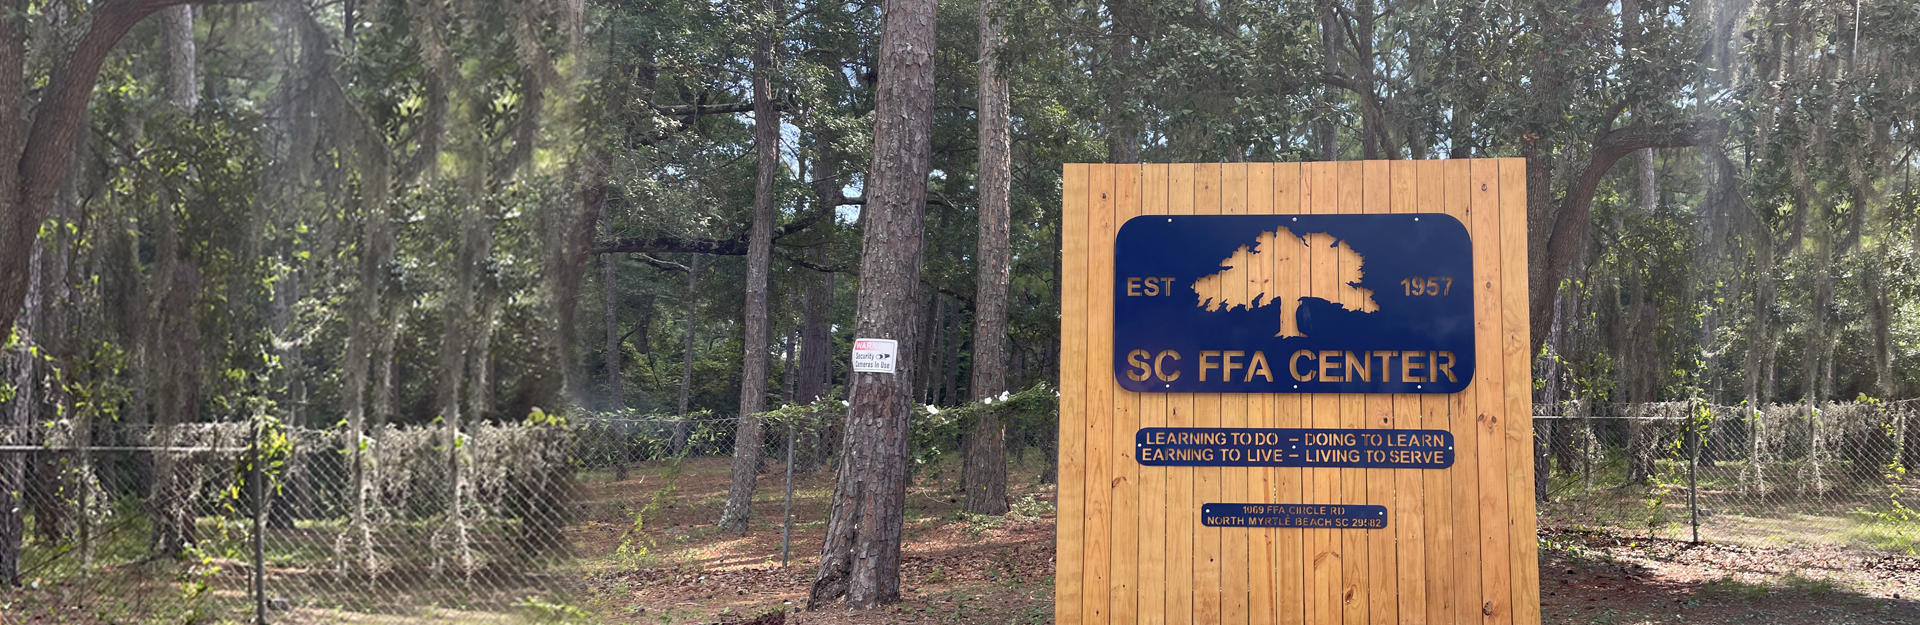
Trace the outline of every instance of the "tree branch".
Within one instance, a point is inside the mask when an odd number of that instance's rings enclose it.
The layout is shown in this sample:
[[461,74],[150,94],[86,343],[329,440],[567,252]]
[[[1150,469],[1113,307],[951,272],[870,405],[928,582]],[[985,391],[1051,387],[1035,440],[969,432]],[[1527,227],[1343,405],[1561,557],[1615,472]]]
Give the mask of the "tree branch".
[[683,273],[689,272],[690,268],[683,264],[656,258],[647,254],[637,254],[629,254],[629,258],[652,266],[663,271],[677,271]]
[[[698,253],[729,256],[746,255],[748,231],[744,229],[737,234],[725,239],[714,239],[678,237],[624,238],[600,239],[587,252],[594,254],[618,253],[639,254],[664,253]],[[774,229],[773,237],[776,241],[784,237],[801,231],[830,216],[838,206],[864,204],[865,196],[853,197],[843,195],[835,206],[824,206],[801,216]]]
[[1531,353],[1538,353],[1552,325],[1555,311],[1553,303],[1575,253],[1584,244],[1593,200],[1598,187],[1618,160],[1640,149],[1690,147],[1713,144],[1726,134],[1729,124],[1724,118],[1668,124],[1634,123],[1628,126],[1604,131],[1598,136],[1588,162],[1571,183],[1560,207],[1551,218],[1551,229],[1546,242],[1546,260],[1537,282],[1531,285]]
[[[13,326],[26,296],[29,258],[40,226],[50,212],[52,201],[65,179],[71,155],[102,65],[120,40],[141,20],[163,9],[184,4],[244,4],[251,0],[108,0],[95,6],[88,28],[63,64],[51,74],[48,88],[36,109],[18,162],[0,165],[18,169],[13,188],[0,188],[0,192],[12,194],[0,208],[0,333]],[[20,124],[19,119],[3,119],[0,124]]]
[[[723,114],[733,114],[751,112],[754,106],[753,102],[740,102],[736,103],[680,105],[662,105],[646,104],[649,108],[663,115],[678,117]],[[776,111],[784,111],[787,107],[786,102],[776,101],[774,107]]]

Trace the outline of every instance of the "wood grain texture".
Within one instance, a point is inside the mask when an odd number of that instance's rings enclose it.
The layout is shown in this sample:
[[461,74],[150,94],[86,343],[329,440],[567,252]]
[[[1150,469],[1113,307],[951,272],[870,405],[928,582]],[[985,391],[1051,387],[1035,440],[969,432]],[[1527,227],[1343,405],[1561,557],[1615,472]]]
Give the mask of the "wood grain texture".
[[[1250,603],[1250,531],[1223,528],[1218,530],[1221,536],[1220,557],[1222,577],[1220,622],[1226,625],[1243,625],[1248,624]],[[1248,190],[1249,165],[1242,163],[1221,164],[1220,209],[1221,214],[1248,214]],[[1213,501],[1225,503],[1244,503],[1253,470],[1241,467],[1221,468],[1221,496]],[[1247,396],[1237,394],[1222,394],[1221,399],[1220,426],[1232,428],[1250,427],[1247,410]],[[1241,280],[1231,288],[1237,292],[1229,294],[1244,302],[1250,295],[1247,281]],[[1255,272],[1264,263],[1256,263],[1248,269]],[[1243,352],[1237,361],[1245,364],[1247,355]],[[1223,375],[1231,376],[1234,372],[1222,371]]]
[[[1144,625],[1159,625],[1167,622],[1166,613],[1169,557],[1168,504],[1170,471],[1136,469],[1138,482],[1139,594],[1136,606],[1138,622]],[[1164,214],[1169,212],[1169,166],[1162,164],[1141,165],[1141,214]],[[1168,425],[1169,395],[1121,393],[1126,399],[1137,403],[1139,427],[1164,427]]]
[[[1136,394],[1118,390],[1114,376],[1108,375],[1100,392],[1105,395],[1110,405],[1111,424],[1103,434],[1111,472],[1109,505],[1113,511],[1109,544],[1114,547],[1108,588],[1111,623],[1137,623],[1136,595],[1137,591],[1138,552],[1130,546],[1137,545],[1138,489],[1137,475],[1140,468],[1133,455],[1134,432],[1138,426]],[[1117,166],[1109,168],[1114,172],[1114,232],[1129,219],[1140,214],[1141,178],[1139,166]],[[1113,348],[1113,322],[1110,314],[1102,327],[1109,354]],[[1113,271],[1110,265],[1105,269],[1109,275]],[[1115,280],[1106,281],[1111,289]]]
[[[1224,528],[1201,526],[1194,533],[1195,595],[1193,617],[1195,623],[1211,624],[1222,620],[1222,575],[1221,548]],[[1221,210],[1221,164],[1200,164],[1195,167],[1193,210],[1195,214],[1219,214]],[[1205,503],[1220,502],[1223,469],[1219,467],[1197,467],[1195,471],[1195,503],[1183,513],[1197,518],[1199,506]],[[1195,394],[1194,425],[1201,427],[1217,427],[1221,425],[1221,413],[1224,397],[1220,394]]]
[[[1524,163],[1510,160],[1278,164],[1067,165],[1063,187],[1060,484],[1055,621],[1065,623],[1539,623],[1527,342]],[[1114,233],[1130,216],[1171,214],[1409,213],[1448,212],[1468,226],[1474,245],[1475,277],[1466,281],[1474,296],[1477,368],[1472,386],[1454,395],[1137,394],[1116,387],[1113,369]],[[1455,465],[1447,470],[1146,467],[1134,460],[1133,432],[1153,427],[1285,427],[1445,429],[1455,432]],[[1374,504],[1390,508],[1386,530],[1204,528],[1198,520],[1200,505],[1219,502]],[[1262,262],[1248,269],[1252,282],[1348,304],[1343,275],[1364,269],[1357,257],[1344,258],[1330,240],[1313,242],[1295,267]],[[1243,282],[1222,295],[1232,300],[1251,296]],[[1190,375],[1198,354],[1185,354]]]
[[[1170,528],[1179,527],[1178,532],[1170,529],[1169,540],[1171,552],[1168,573],[1168,593],[1165,611],[1169,623],[1183,624],[1194,623],[1196,604],[1196,537],[1192,529],[1198,524],[1197,511],[1202,504],[1195,491],[1198,469],[1191,467],[1174,467],[1167,471],[1170,495],[1167,510]],[[1169,215],[1194,215],[1199,165],[1176,164],[1169,167]],[[1169,394],[1169,427],[1191,427],[1197,424],[1194,418],[1196,404],[1194,394]]]
[[[1428,512],[1424,537],[1426,541],[1425,555],[1426,573],[1427,613],[1430,624],[1455,624],[1458,572],[1455,567],[1452,544],[1455,532],[1454,501],[1452,490],[1455,471],[1451,469],[1443,471],[1428,471],[1421,473],[1428,496],[1423,500]],[[1445,200],[1445,163],[1441,161],[1417,161],[1412,164],[1415,172],[1417,195],[1425,200],[1419,208],[1422,212],[1448,212]],[[1423,424],[1435,429],[1452,429],[1453,396],[1421,395]],[[1456,466],[1460,454],[1456,448]]]
[[[1426,490],[1424,474],[1438,472],[1392,471],[1393,504],[1390,525],[1393,530],[1395,549],[1395,621],[1408,625],[1423,625],[1428,622],[1426,575],[1426,520],[1424,500]],[[1402,214],[1420,212],[1415,193],[1416,162],[1396,161],[1389,164],[1389,212]],[[1427,429],[1421,395],[1399,394],[1391,396],[1394,427],[1406,429]]]
[[1493,160],[1469,161],[1470,228],[1474,243],[1475,344],[1478,361],[1487,364],[1477,367],[1471,390],[1480,404],[1473,423],[1478,452],[1475,458],[1480,487],[1478,494],[1481,597],[1478,605],[1486,625],[1508,625],[1511,621],[1511,591],[1508,571],[1505,433],[1501,418],[1505,405],[1505,369],[1501,362],[1504,319],[1501,314],[1500,215],[1497,169]]
[[[1284,625],[1300,625],[1306,622],[1307,552],[1305,532],[1288,530],[1276,534],[1274,553],[1278,566],[1276,578],[1276,621]],[[1295,163],[1275,164],[1274,210],[1278,214],[1298,214],[1303,210],[1302,195],[1302,165]],[[1306,427],[1306,399],[1300,395],[1269,395],[1267,401],[1276,409],[1277,427],[1288,428]],[[1277,502],[1298,503],[1306,501],[1304,492],[1305,474],[1302,468],[1276,468],[1271,470],[1275,476]],[[1273,278],[1284,292],[1301,292],[1302,271],[1283,272]]]
[[1109,595],[1106,591],[1111,581],[1112,542],[1111,537],[1112,511],[1111,500],[1114,463],[1111,458],[1112,398],[1116,384],[1109,366],[1100,357],[1112,353],[1114,259],[1111,248],[1116,230],[1114,186],[1116,167],[1094,167],[1088,192],[1089,208],[1087,222],[1090,239],[1098,243],[1090,248],[1105,248],[1105,253],[1089,253],[1088,321],[1085,325],[1088,363],[1085,387],[1087,403],[1085,424],[1086,476],[1083,542],[1086,548],[1084,582],[1087,590],[1082,594],[1083,618],[1096,622],[1110,622]]
[[[1277,529],[1261,528],[1252,531],[1249,536],[1248,593],[1248,623],[1260,625],[1276,623],[1274,543]],[[1275,214],[1274,179],[1275,165],[1262,163],[1249,165],[1246,194],[1248,214]],[[1242,502],[1277,503],[1274,468],[1250,468],[1242,470],[1247,474],[1247,493]],[[1247,427],[1276,428],[1276,410],[1270,394],[1247,394],[1242,397],[1247,413]],[[1274,272],[1271,264],[1262,264],[1255,276],[1263,284],[1270,284]]]
[[1056,508],[1056,588],[1055,611],[1057,623],[1083,623],[1081,602],[1085,548],[1082,541],[1084,501],[1084,463],[1085,381],[1090,369],[1099,374],[1102,363],[1088,357],[1085,342],[1089,300],[1086,290],[1088,277],[1089,231],[1086,226],[1088,178],[1092,165],[1068,164],[1063,167],[1062,238],[1062,277],[1058,485]]
[[[1338,531],[1342,554],[1342,577],[1341,594],[1343,621],[1348,625],[1366,625],[1368,621],[1367,589],[1369,557],[1368,530],[1345,529]],[[1362,214],[1364,206],[1364,162],[1344,161],[1335,164],[1338,187],[1338,214]],[[1360,273],[1361,257],[1341,253],[1335,257],[1336,273],[1327,284],[1337,295],[1341,304],[1351,310],[1358,306],[1363,296],[1354,289],[1341,288],[1346,277]],[[1339,469],[1341,484],[1338,497],[1333,503],[1352,504],[1365,502],[1367,497],[1367,469]],[[1344,394],[1338,394],[1340,410],[1339,428],[1356,429],[1366,427],[1364,394]]]
[[[1309,624],[1329,624],[1344,622],[1341,593],[1344,587],[1341,545],[1339,530],[1308,528],[1305,532],[1309,544],[1308,583],[1312,586],[1306,601]],[[1304,165],[1303,213],[1326,213],[1338,211],[1338,172],[1336,163],[1309,163]],[[1300,264],[1304,270],[1302,295],[1312,297],[1331,298],[1335,295],[1336,256],[1310,247],[1306,261]],[[1306,503],[1323,504],[1340,503],[1342,469],[1310,468],[1305,470],[1309,491]],[[1311,404],[1310,428],[1336,428],[1340,426],[1340,397],[1332,394],[1314,394],[1306,400]]]
[[1508,484],[1509,564],[1512,594],[1512,622],[1518,625],[1536,625],[1541,621],[1534,489],[1535,463],[1531,397],[1532,384],[1529,348],[1530,315],[1524,158],[1498,159],[1502,285],[1502,363],[1506,370],[1504,418],[1507,450]]
[[[1452,480],[1451,488],[1453,537],[1450,541],[1446,572],[1456,578],[1451,617],[1447,622],[1463,624],[1482,622],[1480,565],[1483,558],[1480,541],[1478,450],[1479,442],[1475,427],[1478,414],[1477,387],[1480,383],[1479,373],[1486,369],[1476,364],[1476,382],[1466,390],[1452,395],[1448,429],[1454,433],[1458,455],[1455,464],[1447,470]],[[1456,217],[1471,230],[1472,223],[1468,162],[1460,160],[1441,161],[1441,195],[1444,211]],[[1480,332],[1485,312],[1476,298],[1475,332]],[[1483,268],[1475,266],[1476,281]],[[1480,241],[1475,241],[1476,251]]]
[[[1399,578],[1393,529],[1397,529],[1398,515],[1391,512],[1395,505],[1395,475],[1415,472],[1395,469],[1365,469],[1365,503],[1386,506],[1390,511],[1388,529],[1359,531],[1366,543],[1366,621],[1373,625],[1394,625],[1399,622],[1396,592]],[[1388,161],[1367,161],[1362,164],[1362,212],[1368,214],[1385,214],[1390,212],[1392,190]],[[1362,394],[1366,428],[1397,429],[1395,409],[1395,396],[1390,394]]]

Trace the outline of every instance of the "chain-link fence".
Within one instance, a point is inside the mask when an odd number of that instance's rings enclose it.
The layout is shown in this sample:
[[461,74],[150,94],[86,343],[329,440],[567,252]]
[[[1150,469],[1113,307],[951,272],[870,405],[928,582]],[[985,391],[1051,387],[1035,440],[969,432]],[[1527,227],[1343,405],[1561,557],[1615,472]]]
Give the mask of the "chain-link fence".
[[1920,460],[1920,404],[1913,401],[1767,405],[1756,409],[1691,402],[1614,404],[1577,402],[1535,405],[1536,454],[1540,525],[1548,528],[1601,527],[1666,537],[1730,543],[1826,545],[1869,550],[1911,552],[1920,546],[1920,485],[1910,471]]
[[[569,421],[540,417],[516,424],[469,423],[455,431],[443,424],[320,429],[288,428],[265,421],[146,427],[61,423],[0,429],[0,493],[19,493],[17,501],[0,501],[0,576],[11,559],[19,586],[0,581],[0,622],[265,622],[269,623],[564,622],[593,620],[592,608],[581,601],[582,579],[616,547],[584,535],[583,515],[623,510],[617,489],[629,470],[684,458],[732,456],[737,418],[709,415],[649,416],[620,413],[576,417]],[[827,466],[839,442],[840,403],[828,401],[761,414],[766,433],[763,467],[780,470],[790,448],[801,472]]]
[[[583,577],[617,560],[627,471],[648,471],[676,458],[732,456],[736,418],[697,414],[684,417],[604,415],[512,424],[468,423],[453,436],[444,424],[321,429],[285,428],[262,422],[193,424],[162,428],[54,424],[0,431],[0,494],[19,493],[0,504],[0,559],[15,558],[21,586],[0,588],[0,622],[255,622],[494,622],[593,620],[595,606],[581,598]],[[1772,405],[1757,410],[1697,403],[1621,404],[1571,403],[1535,406],[1542,527],[1602,527],[1675,538],[1741,543],[1821,544],[1877,551],[1911,551],[1920,543],[1920,486],[1908,471],[1920,458],[1920,402]],[[789,447],[797,471],[830,470],[841,436],[838,400],[764,414],[766,489],[780,489]],[[959,453],[969,409],[919,409],[913,416],[915,460]],[[1013,396],[1002,415],[1025,448],[1049,454],[1050,389]]]
[[57,622],[343,622],[381,615],[457,622],[564,610],[579,575],[572,574],[572,543],[566,535],[576,463],[574,427],[474,424],[453,435],[444,427],[380,427],[353,438],[345,430],[276,429],[253,423],[208,423],[156,428],[96,428],[86,434],[57,426],[16,429],[0,452],[0,479],[23,485],[17,514],[0,515],[0,525],[18,529],[17,551],[20,585],[0,601],[0,622],[31,616]]

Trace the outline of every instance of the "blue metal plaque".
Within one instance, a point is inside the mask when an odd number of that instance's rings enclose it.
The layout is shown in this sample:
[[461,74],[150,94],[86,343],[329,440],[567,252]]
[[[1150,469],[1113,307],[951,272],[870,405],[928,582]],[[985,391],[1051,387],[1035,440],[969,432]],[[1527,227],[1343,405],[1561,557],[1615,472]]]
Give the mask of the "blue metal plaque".
[[1467,229],[1451,215],[1407,214],[1136,216],[1119,229],[1115,246],[1114,363],[1118,385],[1134,392],[1268,393],[1453,393],[1467,388],[1475,368],[1472,246]]
[[1369,529],[1384,529],[1387,525],[1387,511],[1385,506],[1371,505],[1316,504],[1207,503],[1202,507],[1202,524],[1210,527]]
[[1146,466],[1296,467],[1445,469],[1453,464],[1455,455],[1453,434],[1443,430],[1389,429],[1337,429],[1173,428],[1152,427],[1139,429],[1136,434],[1136,460]]

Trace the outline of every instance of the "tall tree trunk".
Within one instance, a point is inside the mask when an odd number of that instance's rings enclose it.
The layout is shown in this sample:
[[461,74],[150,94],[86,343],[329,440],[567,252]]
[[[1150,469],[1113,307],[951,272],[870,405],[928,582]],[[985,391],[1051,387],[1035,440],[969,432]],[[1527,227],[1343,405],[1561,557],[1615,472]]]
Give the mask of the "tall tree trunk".
[[934,358],[939,348],[937,343],[940,335],[937,331],[943,310],[938,305],[938,293],[925,295],[924,327],[920,328],[920,336],[927,339],[926,349],[920,351],[913,381],[911,396],[919,403],[932,403],[934,385],[932,381],[938,372]]
[[[1333,110],[1337,103],[1337,91],[1324,83],[1320,88],[1322,92],[1320,118],[1314,125],[1314,142],[1318,158],[1326,162],[1338,159],[1338,146],[1336,128],[1333,119]],[[1338,73],[1339,68],[1339,54],[1342,48],[1339,21],[1333,0],[1319,0],[1321,47],[1321,71],[1326,74]]]
[[[185,204],[187,199],[167,194],[159,209],[161,230],[156,259],[156,293],[160,298],[156,314],[159,363],[165,363],[155,395],[155,445],[171,445],[174,426],[197,421],[200,350],[198,324],[193,311],[199,297],[201,278],[198,266],[182,248],[174,203]],[[162,451],[155,454],[154,489],[149,498],[152,519],[151,543],[156,553],[175,558],[194,540],[192,493],[177,470],[178,454]],[[162,14],[161,27],[166,56],[167,100],[183,115],[191,116],[197,106],[197,64],[190,7],[174,7]]]
[[960,399],[959,374],[960,369],[959,354],[966,347],[963,343],[962,329],[964,310],[960,303],[952,298],[943,298],[947,303],[949,311],[947,322],[945,326],[945,348],[941,354],[944,379],[942,401],[949,405],[958,405],[964,402]]
[[[618,322],[618,290],[616,268],[616,255],[604,253],[601,257],[605,332],[604,365],[606,370],[607,410],[614,413],[617,419],[624,406],[621,366],[621,341]],[[612,459],[614,464],[616,481],[625,481],[628,477],[627,450],[627,424],[623,421],[615,421],[613,425],[615,446]],[[602,222],[604,234],[610,238],[613,234],[613,225],[603,189],[598,195],[598,218]]]
[[694,357],[698,286],[698,281],[701,270],[701,254],[691,253],[689,264],[687,290],[685,299],[686,311],[684,326],[682,368],[678,395],[677,414],[683,418],[675,423],[670,448],[671,455],[678,456],[684,452],[690,431],[691,423],[685,419],[689,409]]
[[1875,373],[1874,393],[1881,399],[1890,399],[1894,396],[1896,380],[1892,368],[1893,341],[1891,336],[1892,298],[1885,292],[1883,266],[1877,263],[1869,263],[1869,267],[1862,274],[1862,290],[1869,297],[1868,310],[1871,326]]
[[[1005,43],[1000,0],[981,0],[979,12],[978,192],[980,201],[977,239],[975,308],[971,366],[971,398],[974,402],[994,397],[1006,389],[1007,310],[1010,279],[1010,87],[998,60]],[[966,444],[965,473],[966,492],[965,511],[976,514],[1002,515],[1007,512],[1005,429],[994,410],[980,411]]]
[[[1139,161],[1141,121],[1130,105],[1135,75],[1133,68],[1135,41],[1130,7],[1122,0],[1107,0],[1111,29],[1107,62],[1114,67],[1115,80],[1108,82],[1106,98],[1107,158],[1109,163],[1135,163]],[[988,24],[991,12],[1000,12],[1005,6],[1001,0],[983,0],[980,5],[981,55],[982,63],[1004,46],[1004,42],[993,43],[990,50],[986,41],[991,27],[993,37],[1003,38],[1001,24]],[[992,86],[987,82],[990,78],[1005,82],[1005,75],[999,75],[1000,69],[984,69],[980,70],[981,98],[979,116],[983,125],[987,123],[987,107],[996,105],[987,103],[987,98],[1006,96],[987,94],[990,89],[1004,90],[1006,86]],[[996,106],[1006,106],[1004,101]],[[996,74],[989,76],[989,70]]]
[[[806,405],[824,399],[832,377],[832,349],[831,320],[833,315],[835,274],[829,272],[809,273],[804,294],[804,314],[801,332],[799,371],[796,401]],[[797,470],[809,472],[825,465],[832,440],[829,436],[831,423],[815,425],[798,434],[798,446],[808,452],[797,457]],[[817,154],[811,163],[814,178],[813,191],[818,209],[832,211],[841,194],[826,159]],[[828,245],[820,244],[810,248],[807,253],[814,264],[824,266],[828,260]],[[831,241],[835,222],[829,219],[815,228],[825,228],[824,235]]]
[[[625,408],[621,372],[621,342],[618,320],[618,287],[616,279],[616,256],[612,254],[602,254],[602,278],[605,334],[604,363],[606,374],[607,410],[617,412]],[[606,235],[611,237],[613,233],[613,224],[603,196],[598,211]],[[624,474],[624,463],[621,467]]]
[[167,61],[166,65],[164,93],[169,101],[185,110],[190,112],[197,108],[198,101],[197,84],[199,79],[196,48],[193,40],[194,24],[193,6],[187,5],[177,5],[161,10],[159,22]]
[[[765,412],[769,365],[768,292],[777,171],[779,167],[780,116],[776,109],[770,80],[776,68],[774,54],[777,31],[761,32],[753,58],[756,71],[753,78],[755,133],[757,164],[753,219],[749,234],[745,294],[744,352],[741,390],[728,497],[718,525],[721,531],[747,532],[752,500],[762,456],[763,432],[761,413]],[[784,13],[781,0],[766,0],[764,7],[776,24]]]
[[[23,310],[17,326],[9,329],[19,343],[15,349],[0,355],[6,365],[0,368],[6,375],[0,382],[11,386],[14,394],[10,401],[0,405],[0,445],[31,445],[37,443],[28,436],[38,384],[33,383],[37,360],[29,349],[33,344],[39,319],[40,295],[44,288],[41,271],[46,251],[44,246],[37,246],[30,255],[26,270],[31,272]],[[18,453],[0,453],[0,587],[16,587],[20,585],[19,567],[25,534],[24,518],[26,507],[25,500],[32,496],[34,488],[27,480],[26,455]]]
[[1362,115],[1362,138],[1363,158],[1369,160],[1381,159],[1382,146],[1387,144],[1383,135],[1387,130],[1380,120],[1381,114],[1375,94],[1376,69],[1373,51],[1376,14],[1373,0],[1356,0],[1356,30],[1358,71],[1361,90],[1360,96]]
[[900,560],[905,501],[911,369],[921,347],[914,337],[918,307],[934,84],[934,32],[937,3],[932,0],[887,0],[880,47],[872,164],[868,180],[861,278],[855,322],[856,337],[898,340],[901,353],[898,359],[908,370],[894,373],[856,373],[847,420],[845,443],[817,573],[810,592],[810,610],[842,598],[855,610],[899,602]]

